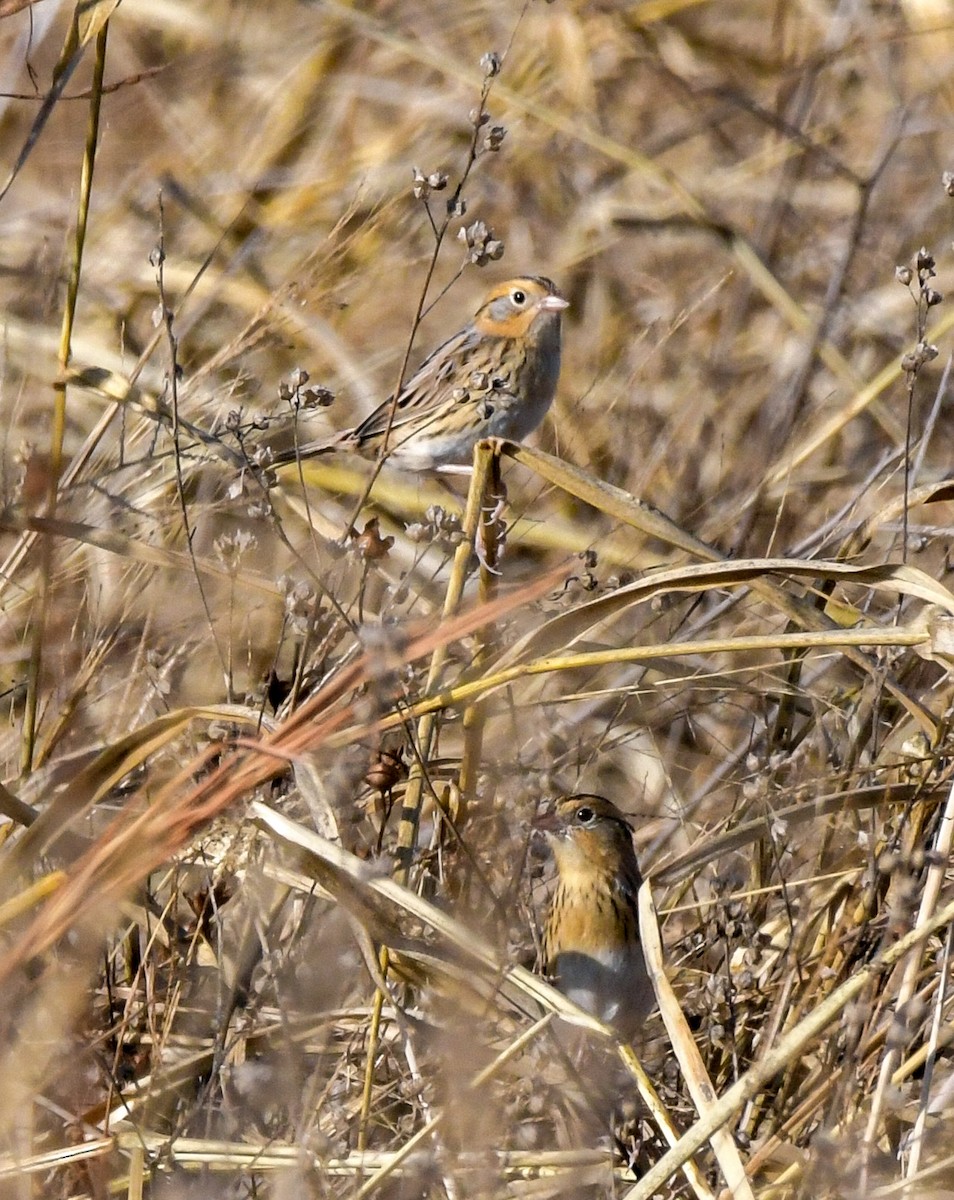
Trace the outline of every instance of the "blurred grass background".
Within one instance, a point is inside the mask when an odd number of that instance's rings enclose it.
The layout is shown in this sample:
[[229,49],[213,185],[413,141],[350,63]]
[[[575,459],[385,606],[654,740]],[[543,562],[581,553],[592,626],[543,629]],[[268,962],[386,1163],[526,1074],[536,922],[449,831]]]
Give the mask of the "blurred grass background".
[[[313,898],[300,861],[248,812],[254,796],[385,867],[394,848],[432,644],[407,649],[439,623],[467,485],[383,472],[361,514],[394,544],[347,536],[368,467],[345,457],[261,475],[294,420],[279,385],[301,370],[336,400],[303,420],[303,438],[353,425],[394,386],[412,332],[411,364],[468,320],[490,282],[525,272],[552,276],[569,299],[560,394],[535,444],[580,472],[650,502],[719,557],[817,562],[816,579],[754,568],[831,632],[831,646],[799,653],[778,647],[801,623],[768,592],[723,579],[631,595],[622,590],[652,567],[690,568],[704,553],[624,523],[610,499],[506,461],[509,533],[499,589],[518,598],[486,618],[483,660],[468,629],[449,634],[443,683],[487,685],[474,795],[457,789],[467,741],[457,702],[445,706],[426,760],[425,808],[410,883],[490,941],[505,961],[531,961],[541,893],[526,826],[541,799],[564,790],[601,790],[634,817],[642,866],[655,878],[669,973],[717,1093],[737,1079],[821,1000],[949,899],[946,812],[950,695],[943,631],[950,612],[950,312],[954,13],[948,3],[531,3],[123,2],[109,19],[100,125],[82,260],[72,260],[97,46],[90,39],[42,127],[37,124],[76,14],[69,4],[43,0],[0,19],[3,161],[12,178],[0,202],[2,607],[5,1054],[0,1191],[16,1195],[353,1195],[374,1155],[395,1152],[437,1111],[441,1130],[375,1192],[390,1195],[622,1194],[663,1150],[642,1111],[611,1154],[572,1164],[544,1156],[575,1148],[573,1091],[552,1041],[536,1040],[475,1101],[462,1084],[526,1022],[484,997],[477,1015],[412,972],[368,1030],[380,974],[349,922],[341,879],[311,875],[339,901]],[[845,1011],[729,1120],[756,1195],[851,1195],[933,1167],[918,1195],[949,1194],[950,1083],[947,945],[936,936]],[[507,129],[500,151],[479,154],[439,252],[421,327],[413,322],[436,248],[432,220],[412,191],[414,171],[448,173],[451,186],[428,201],[437,222],[465,166],[484,83],[490,123]],[[578,651],[680,646],[652,663],[574,661],[494,687],[494,672],[524,637],[524,661]],[[679,1129],[694,1115],[657,1018],[641,1050]],[[502,261],[473,266],[457,231],[480,219],[506,244]],[[925,575],[855,581],[834,568],[904,562]],[[59,352],[70,273],[78,291],[68,368]],[[425,936],[404,914],[399,933],[374,909],[375,943]],[[62,466],[57,463],[54,383],[67,377]],[[838,631],[871,630],[864,650],[839,648]],[[287,748],[296,766],[260,753],[262,737]],[[919,647],[881,645],[899,625]],[[489,81],[480,59],[495,51],[503,68]],[[699,1165],[717,1194],[719,1173],[703,1152]],[[689,1194],[679,1173],[658,1194]],[[463,608],[482,603],[472,576]]]

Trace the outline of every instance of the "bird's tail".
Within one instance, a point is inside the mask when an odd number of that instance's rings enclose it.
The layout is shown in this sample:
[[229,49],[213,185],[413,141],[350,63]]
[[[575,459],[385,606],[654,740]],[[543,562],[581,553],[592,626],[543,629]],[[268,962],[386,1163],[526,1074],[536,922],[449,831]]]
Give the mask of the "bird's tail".
[[273,453],[271,467],[278,467],[299,461],[303,461],[342,449],[347,445],[350,439],[350,431],[345,431],[324,439],[302,443],[284,448]]

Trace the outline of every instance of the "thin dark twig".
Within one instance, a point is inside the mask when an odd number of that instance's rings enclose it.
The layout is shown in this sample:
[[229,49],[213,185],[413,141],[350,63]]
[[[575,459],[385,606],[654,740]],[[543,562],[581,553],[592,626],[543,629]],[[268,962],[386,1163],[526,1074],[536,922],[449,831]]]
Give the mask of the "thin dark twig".
[[214,619],[195,556],[193,535],[186,497],[180,442],[178,377],[179,379],[178,346],[174,328],[175,314],[168,304],[164,283],[165,248],[164,243],[164,209],[161,191],[158,196],[159,224],[159,236],[157,244],[150,257],[156,272],[156,281],[161,309],[161,320],[165,330],[169,355],[168,379],[172,438],[173,438],[177,497],[182,518],[187,551],[193,563],[195,582],[206,618],[214,647],[225,677],[228,680],[228,667],[217,638]]

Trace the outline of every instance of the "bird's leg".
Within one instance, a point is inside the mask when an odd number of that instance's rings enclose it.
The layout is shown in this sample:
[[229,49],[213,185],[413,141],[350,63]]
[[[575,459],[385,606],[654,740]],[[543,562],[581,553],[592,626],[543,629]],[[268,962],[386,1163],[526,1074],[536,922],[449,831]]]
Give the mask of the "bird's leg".
[[478,452],[482,452],[486,446],[490,453],[490,468],[482,500],[475,541],[475,551],[481,567],[491,575],[497,576],[501,574],[498,564],[506,537],[506,524],[502,517],[506,501],[506,489],[500,474],[499,442],[496,438],[478,444]]

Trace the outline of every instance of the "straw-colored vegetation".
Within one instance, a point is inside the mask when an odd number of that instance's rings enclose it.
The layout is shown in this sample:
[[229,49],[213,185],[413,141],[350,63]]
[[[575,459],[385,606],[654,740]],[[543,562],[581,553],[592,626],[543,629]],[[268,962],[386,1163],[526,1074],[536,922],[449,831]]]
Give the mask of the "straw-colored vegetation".
[[[241,3],[131,0],[82,6],[2,3],[3,137],[0,509],[3,704],[0,876],[0,1196],[425,1196],[950,1196],[954,1191],[949,930],[952,913],[950,477],[954,450],[948,383],[954,270],[954,12],[948,0],[900,4],[624,2]],[[439,339],[462,326],[490,281],[529,271],[556,279],[570,301],[555,411],[530,446],[502,448],[506,491],[498,576],[477,567],[473,530],[491,461],[483,454],[472,484],[394,473],[346,455],[268,471],[268,449],[354,424]],[[659,919],[659,1006],[636,1049],[652,1086],[592,1021],[587,1035],[619,1093],[614,1138],[594,1132],[566,1028],[585,1019],[532,972],[548,868],[531,844],[530,821],[544,799],[566,790],[602,791],[632,815],[649,888],[641,898],[648,946]],[[504,243],[503,258],[477,264],[486,237]]]

